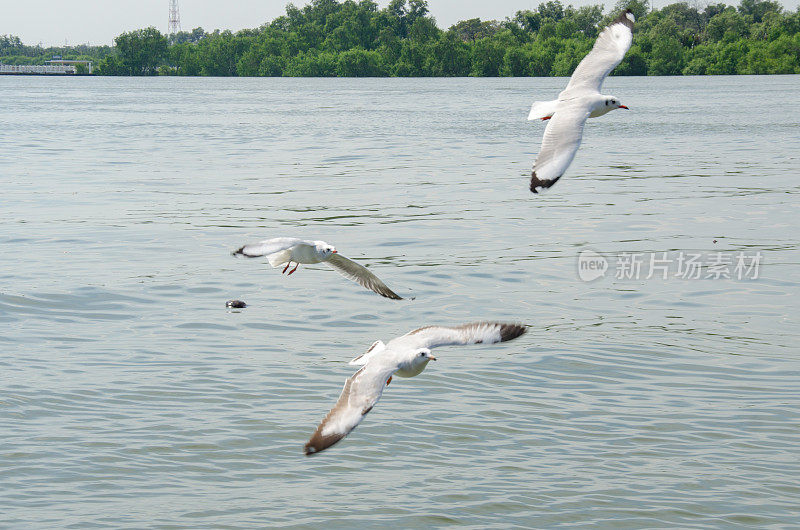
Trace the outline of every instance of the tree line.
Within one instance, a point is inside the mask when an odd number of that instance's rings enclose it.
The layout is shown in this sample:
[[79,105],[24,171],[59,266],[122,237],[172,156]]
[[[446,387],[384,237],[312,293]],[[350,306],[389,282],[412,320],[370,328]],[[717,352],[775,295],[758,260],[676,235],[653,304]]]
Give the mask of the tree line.
[[14,65],[27,65],[42,64],[56,56],[66,60],[82,60],[91,61],[96,64],[106,57],[114,54],[114,48],[108,45],[100,46],[94,46],[87,44],[83,44],[72,46],[56,46],[44,47],[40,45],[32,46],[23,44],[18,36],[8,35],[0,35],[0,63]]
[[[568,76],[591,48],[599,31],[622,10],[630,8],[637,17],[632,48],[614,73],[621,75],[781,74],[800,73],[800,9],[787,11],[777,2],[769,0],[741,0],[740,5],[710,4],[701,9],[682,1],[659,9],[650,9],[648,0],[621,0],[606,14],[602,5],[575,7],[553,0],[539,4],[535,10],[523,10],[502,21],[463,20],[444,31],[437,26],[425,0],[393,0],[381,10],[373,0],[314,0],[301,8],[289,3],[285,14],[253,30],[206,32],[201,28],[166,36],[152,27],[121,34],[115,40],[115,46],[81,50],[100,62],[96,73],[103,75],[263,76]],[[14,37],[0,36],[0,58],[25,56],[26,48]]]

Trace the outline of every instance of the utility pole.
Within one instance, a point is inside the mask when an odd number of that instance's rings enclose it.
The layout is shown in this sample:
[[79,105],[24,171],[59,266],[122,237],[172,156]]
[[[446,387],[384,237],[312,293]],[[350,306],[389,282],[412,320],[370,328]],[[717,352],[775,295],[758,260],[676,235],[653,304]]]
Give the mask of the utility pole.
[[178,0],[170,0],[169,16],[168,27],[168,34],[173,34],[177,33],[181,30],[179,9],[178,6]]

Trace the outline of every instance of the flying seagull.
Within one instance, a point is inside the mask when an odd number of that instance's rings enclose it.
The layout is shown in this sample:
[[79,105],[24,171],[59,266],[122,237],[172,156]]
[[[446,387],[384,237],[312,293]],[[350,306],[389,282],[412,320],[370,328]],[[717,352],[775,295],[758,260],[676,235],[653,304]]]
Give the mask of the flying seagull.
[[266,256],[271,266],[275,268],[285,264],[282,273],[286,273],[293,261],[296,265],[288,272],[288,276],[296,271],[300,264],[312,264],[325,262],[342,275],[352,280],[386,298],[401,300],[402,298],[385,285],[380,279],[364,267],[349,259],[339,254],[333,246],[323,241],[306,241],[295,238],[275,238],[244,246],[233,252],[233,256],[240,255],[251,258]]
[[346,381],[338,401],[319,425],[304,448],[306,456],[317,453],[337,443],[353,430],[377,402],[394,375],[402,377],[413,377],[422,372],[430,360],[437,360],[431,353],[431,349],[440,346],[504,342],[520,336],[526,331],[526,326],[519,324],[477,322],[454,327],[429,326],[420,328],[392,340],[387,344],[377,340],[365,353],[351,360],[349,364],[363,366]]
[[548,188],[558,181],[573,160],[581,142],[584,125],[587,119],[601,116],[612,110],[619,108],[628,109],[617,97],[600,94],[601,85],[610,72],[620,63],[631,45],[634,16],[630,10],[626,10],[601,32],[589,54],[584,57],[575,70],[565,90],[560,93],[557,100],[533,103],[527,120],[550,120],[545,130],[540,151],[533,166],[530,189],[533,193],[537,193],[537,187]]

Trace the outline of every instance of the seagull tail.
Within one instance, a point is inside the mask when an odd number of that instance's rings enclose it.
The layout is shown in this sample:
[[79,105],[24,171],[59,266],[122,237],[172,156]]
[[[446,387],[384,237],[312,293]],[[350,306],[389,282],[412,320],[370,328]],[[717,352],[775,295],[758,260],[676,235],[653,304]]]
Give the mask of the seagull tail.
[[550,101],[537,101],[533,103],[527,119],[529,120],[542,119],[542,120],[550,118],[556,110],[558,100],[554,100]]

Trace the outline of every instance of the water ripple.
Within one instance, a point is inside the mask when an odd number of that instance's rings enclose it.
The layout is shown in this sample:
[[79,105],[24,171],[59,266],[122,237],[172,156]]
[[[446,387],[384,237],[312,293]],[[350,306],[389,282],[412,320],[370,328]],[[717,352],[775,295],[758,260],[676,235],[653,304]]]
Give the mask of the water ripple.
[[[527,172],[542,128],[507,110],[525,108],[534,93],[558,93],[564,79],[53,79],[0,77],[9,117],[0,135],[16,157],[0,159],[4,180],[0,266],[0,430],[0,527],[206,528],[399,526],[403,527],[544,528],[571,525],[610,527],[792,527],[800,517],[799,454],[798,264],[796,156],[797,76],[717,78],[609,78],[608,90],[625,95],[638,112],[589,122],[580,154],[565,178],[550,192],[533,198],[526,190]],[[385,341],[421,325],[486,319],[525,321],[530,333],[510,344],[437,349],[438,360],[416,379],[395,378],[369,417],[342,444],[315,458],[302,457],[302,446],[354,370],[346,362],[380,338]],[[762,252],[763,266],[759,280],[578,280],[575,259],[584,247],[612,256],[625,252]],[[239,244],[280,235],[328,240],[413,301],[385,301],[322,266],[302,267],[288,278],[259,260],[234,260],[229,252]],[[726,110],[752,92],[771,101],[758,125]],[[681,98],[694,112],[675,112],[669,102]],[[248,308],[231,312],[224,301],[245,299]]]

